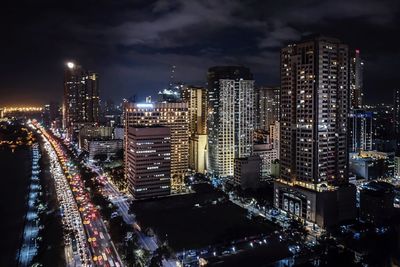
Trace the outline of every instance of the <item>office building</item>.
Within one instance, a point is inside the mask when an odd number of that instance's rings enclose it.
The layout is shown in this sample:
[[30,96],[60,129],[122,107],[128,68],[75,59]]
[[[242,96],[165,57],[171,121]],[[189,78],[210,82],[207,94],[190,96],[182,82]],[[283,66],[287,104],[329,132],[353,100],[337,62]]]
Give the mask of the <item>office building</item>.
[[362,186],[362,188],[360,191],[360,220],[375,224],[381,224],[387,222],[394,216],[399,213],[400,196],[400,192],[391,184],[379,181],[372,181]]
[[347,124],[349,105],[349,62],[348,47],[337,39],[324,37],[314,37],[286,47],[281,50],[281,77],[280,144],[280,178],[274,184],[274,206],[300,219],[314,222],[323,227],[335,225],[341,221],[355,218],[355,188],[348,184],[348,171]]
[[260,170],[261,172],[261,160],[259,156],[255,155],[244,158],[236,158],[235,161],[234,177],[233,181],[235,186],[239,186],[242,190],[249,189],[257,189],[260,185],[261,175]]
[[261,179],[264,180],[270,178],[272,173],[273,164],[278,159],[278,153],[276,149],[270,144],[254,144],[253,153],[253,155],[258,155],[261,160]]
[[272,125],[279,120],[280,112],[280,87],[258,87],[255,92],[256,92],[256,106],[257,128],[262,129],[268,131],[270,130],[270,125]]
[[170,141],[171,135],[169,127],[153,126],[142,127],[138,126],[132,127],[128,127],[126,157],[126,174],[129,187],[129,191],[135,199],[140,199],[157,197],[169,195],[171,191],[171,145]]
[[373,120],[373,126],[372,124],[373,132],[373,150],[375,150],[387,152],[391,152],[396,150],[396,137],[394,124],[395,126],[393,115],[394,115],[393,110],[393,106],[385,104],[377,104],[379,105],[367,106],[363,106],[366,111],[372,112]]
[[369,180],[379,179],[390,178],[394,176],[395,164],[395,159],[394,152],[365,151],[354,153],[350,153],[349,162],[349,169],[350,173],[358,178]]
[[360,56],[360,50],[357,49],[351,52],[350,63],[350,109],[361,109],[363,106],[363,68],[364,64]]
[[50,126],[54,126],[56,127],[61,125],[59,125],[60,121],[60,109],[58,104],[54,102],[52,102],[50,103],[45,105],[42,114],[42,121],[44,126],[48,128],[52,127]]
[[193,86],[185,86],[182,91],[182,101],[186,102],[188,106],[189,130],[190,137],[189,140],[189,168],[194,171],[200,173],[204,173],[206,169],[206,162],[207,140],[207,127],[206,123],[207,119],[207,91],[205,88]]
[[62,111],[63,111],[63,128],[67,130],[67,134],[69,138],[75,138],[78,131],[82,124],[93,123],[97,123],[99,120],[99,86],[98,82],[99,78],[97,74],[83,69],[83,68],[75,63],[69,62],[66,66],[64,78],[64,95]]
[[248,68],[237,66],[217,66],[209,69],[208,74],[208,118],[207,122],[208,140],[208,170],[214,177],[232,177],[234,173],[234,159],[250,156],[252,151],[253,135],[255,126],[254,91],[254,83],[253,76]]
[[[169,127],[171,131],[171,168],[172,186],[179,189],[183,184],[183,177],[188,172],[189,158],[188,160],[189,150],[189,131],[188,108],[187,103],[182,102],[178,103],[167,102],[159,103],[127,103],[125,105],[124,117],[125,123],[125,136],[129,135],[128,134],[129,127],[142,126],[150,126],[159,125]],[[128,144],[125,140],[125,148],[127,148]],[[124,173],[128,173],[126,169]]]
[[372,129],[373,121],[373,113],[367,111],[356,109],[352,109],[354,110],[350,110],[348,120],[349,140],[348,145],[349,143],[349,152],[369,151],[373,149],[373,127]]
[[99,155],[103,156],[107,159],[111,159],[109,158],[115,156],[123,149],[123,142],[122,140],[114,139],[105,140],[97,139],[84,139],[82,149],[88,153],[88,156],[89,160],[95,160]]
[[112,135],[113,129],[112,127],[99,126],[87,125],[81,125],[83,126],[79,129],[78,138],[78,147],[82,149],[84,144],[84,140],[108,140],[112,139]]
[[124,128],[122,127],[114,127],[113,132],[113,139],[117,139],[124,140]]

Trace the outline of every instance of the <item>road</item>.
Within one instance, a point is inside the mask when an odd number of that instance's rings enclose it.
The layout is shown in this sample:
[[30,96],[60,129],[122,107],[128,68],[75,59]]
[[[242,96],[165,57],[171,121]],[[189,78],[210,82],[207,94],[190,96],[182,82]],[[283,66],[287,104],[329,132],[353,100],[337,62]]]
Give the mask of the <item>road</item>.
[[[96,173],[100,182],[104,185],[103,190],[110,200],[118,209],[119,213],[127,224],[131,225],[138,224],[136,220],[134,215],[129,212],[130,203],[133,201],[133,197],[131,195],[125,194],[119,191],[113,183],[105,176],[103,171],[101,168],[89,163],[86,163],[86,166]],[[141,247],[153,253],[159,246],[156,236],[148,236],[141,231],[134,227],[137,236]],[[169,259],[162,262],[164,267],[176,267],[177,265],[176,260]]]
[[61,143],[43,128],[36,126],[40,130],[45,142],[45,147],[48,153],[51,161],[51,172],[56,182],[56,192],[61,206],[61,210],[65,232],[65,244],[71,248],[66,248],[66,260],[69,266],[100,266],[112,267],[117,266],[122,266],[122,262],[108,233],[108,231],[96,207],[92,204],[88,194],[75,165],[67,155],[65,149]]

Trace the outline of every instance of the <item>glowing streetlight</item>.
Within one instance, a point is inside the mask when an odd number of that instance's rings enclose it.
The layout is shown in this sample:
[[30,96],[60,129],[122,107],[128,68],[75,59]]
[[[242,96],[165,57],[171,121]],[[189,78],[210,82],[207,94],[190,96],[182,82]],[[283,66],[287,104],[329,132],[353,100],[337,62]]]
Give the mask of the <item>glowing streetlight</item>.
[[74,69],[75,64],[72,62],[68,62],[67,64],[68,68],[72,69],[73,67]]

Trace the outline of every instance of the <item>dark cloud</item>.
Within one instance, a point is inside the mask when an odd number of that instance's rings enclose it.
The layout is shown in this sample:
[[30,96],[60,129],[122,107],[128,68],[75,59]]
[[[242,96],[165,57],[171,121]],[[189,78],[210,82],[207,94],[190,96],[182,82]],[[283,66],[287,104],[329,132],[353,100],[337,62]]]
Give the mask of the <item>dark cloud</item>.
[[308,34],[319,33],[338,37],[352,47],[361,49],[365,62],[365,88],[368,101],[390,101],[390,94],[382,94],[382,89],[390,90],[398,84],[395,72],[399,69],[400,56],[398,46],[400,27],[399,0],[331,0],[327,1],[315,0],[290,1],[240,0],[175,0],[61,1],[32,1],[16,6],[4,5],[0,11],[0,30],[2,34],[0,45],[0,94],[0,105],[13,102],[20,103],[41,103],[53,100],[61,100],[62,90],[63,64],[70,59],[78,61],[84,66],[100,73],[102,97],[118,99],[136,94],[140,96],[152,94],[167,84],[171,65],[177,65],[177,79],[191,83],[204,84],[207,67],[218,64],[240,64],[249,66],[255,74],[257,84],[279,84],[279,51],[281,47]]

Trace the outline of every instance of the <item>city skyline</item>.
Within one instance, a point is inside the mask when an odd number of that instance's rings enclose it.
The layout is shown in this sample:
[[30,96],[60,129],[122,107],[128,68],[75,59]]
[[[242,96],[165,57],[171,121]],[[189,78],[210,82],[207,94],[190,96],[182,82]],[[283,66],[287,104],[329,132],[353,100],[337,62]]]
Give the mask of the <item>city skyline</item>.
[[0,43],[1,62],[0,97],[0,169],[3,185],[0,189],[0,229],[2,229],[0,266],[198,267],[273,266],[357,267],[372,266],[386,267],[398,265],[400,257],[400,94],[396,73],[400,59],[397,36],[400,31],[400,4],[393,0],[306,0],[279,2],[256,0],[180,0],[62,1],[55,5],[46,0],[18,8],[8,5],[0,18],[0,31],[4,26],[3,19],[13,25],[5,29],[6,40]]
[[[41,3],[17,9],[10,4],[5,7],[2,26],[8,41],[1,44],[3,63],[2,72],[4,76],[0,83],[0,92],[9,94],[7,99],[0,99],[0,105],[44,104],[57,99],[61,96],[62,77],[60,71],[69,60],[73,60],[100,74],[103,100],[111,98],[115,101],[135,95],[141,99],[169,86],[171,65],[176,65],[175,79],[194,85],[205,86],[207,68],[218,65],[242,65],[250,68],[254,74],[256,86],[275,86],[279,84],[279,49],[289,43],[299,41],[303,35],[320,34],[337,37],[347,43],[353,49],[359,49],[364,63],[364,94],[366,103],[390,101],[390,93],[397,85],[395,72],[397,68],[400,56],[396,50],[396,40],[399,29],[399,4],[395,1],[363,1],[361,6],[358,1],[327,1],[321,2],[299,1],[295,4],[286,6],[270,2],[253,1],[246,3],[227,1],[221,4],[204,1],[157,1],[130,3],[124,1],[108,5],[103,3],[86,3],[72,4],[67,8],[59,8]],[[383,89],[389,94],[381,94]]]

